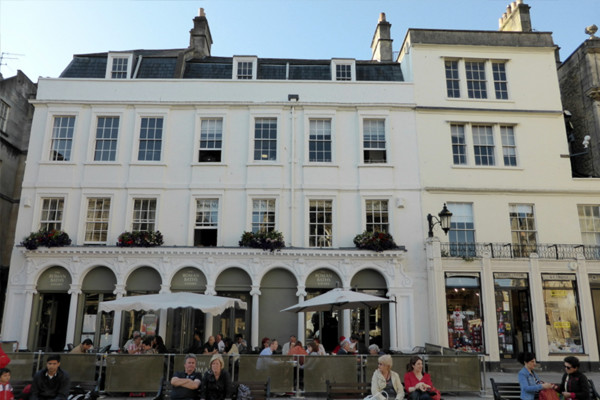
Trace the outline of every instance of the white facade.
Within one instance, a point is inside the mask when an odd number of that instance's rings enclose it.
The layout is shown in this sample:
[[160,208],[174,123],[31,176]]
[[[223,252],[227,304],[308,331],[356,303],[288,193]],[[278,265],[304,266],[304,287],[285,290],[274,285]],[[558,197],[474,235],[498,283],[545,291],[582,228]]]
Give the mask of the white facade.
[[[527,312],[532,332],[532,348],[539,360],[560,362],[567,352],[575,352],[584,361],[598,361],[598,346],[593,305],[594,290],[590,288],[590,279],[595,280],[600,264],[597,256],[584,255],[582,244],[594,248],[583,236],[577,206],[598,207],[600,188],[599,180],[572,179],[556,70],[555,49],[549,34],[540,33],[424,31],[410,30],[407,36],[399,59],[415,86],[415,95],[420,177],[423,190],[423,222],[427,213],[437,214],[443,202],[455,213],[454,218],[473,237],[455,242],[470,243],[472,247],[452,248],[453,237],[440,234],[427,242],[427,266],[429,273],[431,340],[444,346],[462,346],[451,342],[461,336],[449,315],[460,301],[453,298],[451,280],[460,277],[474,277],[479,281],[480,311],[470,318],[482,323],[484,350],[487,359],[493,362],[516,357],[516,353],[527,349],[522,332],[515,333],[510,344],[507,338],[523,324],[522,316]],[[552,301],[545,296],[544,283],[556,278],[574,279],[581,335],[577,340],[574,326],[558,328],[560,324],[552,319]],[[470,98],[466,63],[482,63],[488,98]],[[516,233],[516,219],[511,222],[510,213],[521,205],[533,210],[535,226],[530,233]],[[514,235],[530,234],[539,247],[530,254],[511,255],[508,248],[518,253]],[[491,67],[495,62],[505,66],[507,92],[496,99],[496,77]],[[521,316],[511,315],[512,293],[525,292],[530,305],[519,308]],[[447,85],[447,68],[457,67],[457,92],[450,94]],[[498,286],[523,277],[524,287],[504,287]],[[514,135],[514,143],[503,142],[502,131]],[[505,316],[513,318],[513,325],[506,329]],[[484,138],[479,134],[484,130],[491,133]],[[467,214],[457,214],[456,209],[467,210]]]

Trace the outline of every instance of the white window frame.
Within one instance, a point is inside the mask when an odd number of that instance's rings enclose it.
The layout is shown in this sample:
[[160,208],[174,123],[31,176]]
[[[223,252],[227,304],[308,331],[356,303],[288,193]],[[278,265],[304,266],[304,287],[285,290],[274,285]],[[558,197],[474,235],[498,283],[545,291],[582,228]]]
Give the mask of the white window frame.
[[271,230],[277,230],[278,222],[278,200],[276,197],[262,196],[254,196],[250,198],[249,208],[250,210],[250,219],[249,223],[250,227],[250,231],[255,232],[259,232],[254,230],[254,216],[255,210],[254,205],[255,201],[262,201],[273,202],[273,206],[272,210],[267,209],[267,212],[271,211],[274,213],[273,217],[273,225]]
[[134,229],[134,225],[136,222],[134,217],[135,211],[135,204],[136,200],[153,200],[157,203],[154,212],[153,232],[157,230],[159,215],[160,204],[158,196],[146,195],[131,195],[131,206],[130,221],[128,225],[131,229],[131,231],[135,231]]
[[[484,102],[487,101],[502,102],[511,101],[510,86],[510,60],[506,59],[484,58],[464,58],[448,56],[442,58],[442,69],[444,76],[444,97],[448,100],[460,100]],[[469,97],[466,69],[466,62],[484,62],[484,68],[485,80],[486,98]],[[457,62],[458,71],[459,93],[459,97],[452,97],[448,96],[446,72],[446,62]],[[493,63],[499,63],[504,64],[505,70],[506,80],[501,82],[505,83],[507,98],[503,99],[496,96],[495,82],[493,68]]]
[[[117,163],[119,159],[119,153],[121,134],[121,128],[123,116],[119,114],[115,114],[98,112],[99,113],[94,113],[94,117],[95,123],[89,136],[93,138],[93,142],[90,151],[89,160],[96,164],[99,163],[111,163],[109,164]],[[118,118],[117,134],[115,152],[115,160],[95,160],[97,137],[98,123],[100,118]]]
[[[356,81],[356,59],[335,59],[335,58],[331,60],[331,73],[332,81],[341,82],[352,82]],[[351,76],[350,79],[338,79],[337,74],[337,68],[338,64],[340,66],[345,65],[349,65],[350,67]]]
[[[79,119],[77,114],[66,111],[67,112],[61,113],[56,113],[49,116],[49,121],[48,125],[49,133],[49,137],[48,148],[47,153],[48,161],[52,163],[72,163],[74,160],[76,136],[78,129],[78,121]],[[54,135],[54,125],[57,118],[74,118],[74,122],[72,135],[70,139],[69,159],[65,160],[54,160],[52,154],[55,140]]]
[[[364,230],[368,230],[373,233],[373,231],[369,229],[368,214],[368,209],[367,204],[368,202],[379,201],[387,203],[387,228],[386,233],[391,233],[392,212],[391,201],[389,197],[374,196],[370,196],[363,199],[363,218]],[[382,225],[379,223],[371,223],[371,225]]]
[[[513,255],[515,254],[519,257],[529,257],[529,254],[538,250],[528,246],[537,246],[539,244],[538,229],[538,224],[535,206],[533,203],[510,203],[508,208],[509,214],[509,222]],[[519,208],[523,207],[531,207],[532,216],[534,225],[534,229],[519,229],[513,230],[511,213],[515,210],[519,215]],[[513,241],[513,233],[534,233],[535,238],[533,245],[527,238],[527,244],[523,244],[520,239],[518,244]],[[515,246],[519,246],[519,248],[515,248]]]
[[[505,169],[520,169],[521,165],[519,159],[519,131],[517,123],[509,122],[469,121],[459,121],[453,120],[447,122],[450,162],[453,168],[480,168],[484,169],[488,168]],[[494,160],[494,165],[480,165],[476,164],[475,153],[475,147],[473,133],[473,125],[482,126],[491,126],[494,146],[494,150],[493,154]],[[452,140],[452,125],[459,125],[464,126],[464,130],[466,153],[466,163],[462,164],[455,164]],[[504,160],[504,143],[502,139],[502,127],[508,127],[512,128],[514,139],[514,150],[516,158],[516,165],[505,165]]]
[[[389,142],[390,136],[389,132],[390,128],[389,115],[365,115],[360,116],[360,137],[361,165],[366,166],[386,166],[391,164],[391,159],[390,144]],[[385,148],[383,149],[385,152],[385,162],[366,162],[365,157],[365,150],[378,150],[376,149],[365,149],[364,143],[365,141],[365,132],[364,128],[366,120],[383,120],[384,126],[384,130]]]
[[[257,56],[233,56],[232,80],[257,80]],[[252,67],[252,71],[251,78],[238,78],[238,69],[239,63],[251,63]]]
[[[337,234],[336,230],[337,224],[337,217],[336,210],[337,210],[335,198],[330,197],[312,196],[306,198],[306,209],[305,213],[306,217],[306,235],[305,239],[307,248],[335,248],[337,244]],[[311,202],[313,201],[324,201],[331,202],[331,246],[310,246],[311,230],[310,214]]]
[[[474,209],[474,204],[471,202],[447,202],[448,208],[453,214],[451,223],[453,226],[448,235],[448,240],[450,247],[450,256],[471,257],[475,256],[476,238],[475,220]],[[464,239],[464,232],[472,232],[473,236],[473,241],[452,241],[450,238],[456,236],[458,232],[463,232],[463,236],[458,239]],[[473,225],[472,229],[459,229],[454,225],[471,223]],[[468,210],[470,213],[463,213],[463,210]]]
[[[221,242],[222,226],[222,206],[223,202],[222,200],[222,196],[213,196],[208,195],[204,196],[194,196],[191,206],[192,210],[192,224],[190,224],[192,229],[191,236],[191,245],[195,247],[195,233],[197,229],[202,229],[202,226],[198,226],[196,223],[197,211],[197,205],[199,201],[210,201],[214,200],[217,201],[217,215],[216,230],[217,230],[215,247],[219,246]],[[212,224],[211,226],[206,226],[205,229],[214,229]],[[197,247],[203,247],[202,245]]]
[[[268,114],[253,114],[251,117],[250,130],[249,137],[251,141],[249,148],[250,153],[249,156],[250,163],[255,164],[275,164],[279,162],[281,154],[282,130],[280,115]],[[255,160],[254,156],[255,154],[255,150],[256,140],[255,135],[256,131],[255,127],[257,119],[275,119],[277,127],[276,136],[276,145],[275,149],[276,153],[276,156],[274,160],[267,160],[269,159],[261,160]]]
[[[96,195],[87,195],[84,199],[84,207],[82,207],[84,214],[82,220],[84,221],[83,234],[83,242],[86,244],[107,244],[110,238],[111,218],[112,211],[113,205],[113,200],[112,196],[100,194]],[[99,220],[88,220],[89,205],[91,200],[107,200],[110,202],[107,210],[108,214],[105,221],[101,219]],[[87,240],[88,232],[88,224],[103,224],[104,222],[106,225],[106,240],[103,241]]]
[[11,106],[5,101],[1,99],[0,100],[0,131],[5,132],[6,132],[7,127],[7,123],[9,118]]
[[[132,75],[133,57],[133,53],[108,53],[107,65],[105,79],[113,79],[117,80],[126,79],[131,79]],[[123,58],[127,59],[127,69],[126,73],[128,75],[124,78],[112,78],[113,66],[114,60]]]
[[[305,116],[305,125],[306,129],[305,138],[306,153],[305,158],[305,164],[315,165],[316,164],[327,165],[331,165],[335,163],[335,120],[332,114],[313,114]],[[330,125],[330,142],[331,146],[330,151],[330,161],[310,161],[311,125],[311,121],[317,120],[328,120]]]
[[[65,195],[55,194],[42,194],[39,198],[39,218],[37,222],[37,227],[35,230],[47,229],[47,227],[43,228],[42,225],[45,224],[60,224],[59,228],[51,228],[64,231],[66,212],[64,211],[67,210],[67,198]],[[47,200],[62,200],[62,205],[61,218],[52,220],[48,219],[43,220],[44,208],[44,202]]]
[[[220,164],[224,162],[225,123],[225,118],[221,115],[209,116],[207,115],[199,117],[198,126],[198,136],[196,145],[197,149],[195,155],[194,163],[203,165],[208,164],[213,164],[215,163]],[[221,144],[219,148],[209,149],[211,148],[204,148],[201,146],[202,140],[202,126],[204,122],[210,121],[214,121],[219,119],[221,123],[220,140]],[[220,154],[219,160],[211,161],[200,161],[200,151],[216,151],[218,150]]]
[[[136,114],[135,131],[135,143],[132,147],[131,164],[140,164],[144,165],[151,164],[158,164],[163,165],[165,162],[165,156],[167,140],[168,126],[168,113],[161,111],[153,112],[149,110]],[[163,123],[161,145],[161,155],[160,160],[139,160],[139,155],[141,135],[142,119],[144,118],[163,118]]]
[[[587,246],[600,246],[600,216],[594,216],[594,208],[596,214],[600,215],[600,204],[577,204],[578,217],[580,226],[580,231],[583,244]],[[595,236],[595,242],[593,243],[589,239],[592,235]],[[594,229],[587,229],[591,224]]]

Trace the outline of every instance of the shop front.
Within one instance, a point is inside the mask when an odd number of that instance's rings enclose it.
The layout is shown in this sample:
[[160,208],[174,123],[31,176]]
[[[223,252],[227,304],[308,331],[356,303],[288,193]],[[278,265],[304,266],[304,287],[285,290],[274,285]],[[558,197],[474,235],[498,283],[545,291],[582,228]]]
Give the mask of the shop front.
[[[308,342],[316,337],[319,338],[324,347],[327,352],[331,352],[339,343],[339,338],[343,333],[342,323],[343,313],[336,311],[326,312],[305,312],[306,341]],[[337,287],[343,287],[342,281],[339,275],[330,269],[321,268],[314,271],[307,277],[306,284],[306,301]]]
[[[352,310],[351,315],[351,332],[359,337],[359,348],[362,352],[366,352],[370,344],[376,344],[381,348],[390,348],[389,317],[389,304],[383,304],[375,307],[365,307]],[[350,286],[360,292],[380,297],[386,297],[387,289],[387,285],[384,277],[378,272],[372,269],[365,269],[356,273],[352,279]]]
[[[193,342],[194,335],[197,333],[202,340],[205,336],[205,313],[197,309],[185,308],[178,308],[167,310],[167,319],[170,323],[166,327],[165,343],[168,343],[170,348],[182,352],[190,348]],[[205,294],[207,282],[206,277],[203,272],[196,268],[192,267],[184,267],[175,273],[171,281],[171,292],[188,292],[200,294]]]
[[501,359],[516,359],[519,352],[535,352],[532,327],[531,304],[531,296],[529,288],[529,281],[527,273],[511,273],[497,272],[493,274],[498,341],[499,353]]
[[542,274],[543,294],[545,313],[545,321],[548,340],[549,354],[562,354],[567,353],[584,354],[584,344],[582,338],[578,295],[577,290],[576,274]]
[[232,338],[236,335],[241,334],[250,343],[250,323],[246,323],[251,320],[250,316],[254,307],[250,293],[252,289],[252,280],[246,271],[240,268],[234,267],[225,270],[219,275],[216,281],[215,288],[217,296],[227,297],[239,299],[247,304],[247,310],[232,308],[228,309],[218,316],[213,317],[214,327],[207,327],[208,333],[213,334],[221,333],[226,337]]
[[481,287],[480,277],[479,273],[456,273],[448,272],[445,274],[447,326],[449,347],[468,352],[485,353],[485,346],[482,323],[483,319],[482,310]]
[[36,350],[60,352],[65,348],[69,313],[65,310],[69,310],[70,304],[71,294],[68,293],[72,282],[71,276],[65,268],[58,266],[53,266],[44,271],[38,279],[36,288],[37,292],[33,298],[31,320],[33,322],[30,326],[28,348]]

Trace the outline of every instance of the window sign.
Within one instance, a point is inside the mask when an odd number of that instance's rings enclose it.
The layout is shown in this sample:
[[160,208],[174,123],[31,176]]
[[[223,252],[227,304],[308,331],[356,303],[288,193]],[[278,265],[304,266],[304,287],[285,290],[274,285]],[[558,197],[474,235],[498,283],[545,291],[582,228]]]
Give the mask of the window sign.
[[546,326],[550,353],[583,353],[584,351],[580,326],[580,316],[578,305],[576,278],[575,274],[542,274]]

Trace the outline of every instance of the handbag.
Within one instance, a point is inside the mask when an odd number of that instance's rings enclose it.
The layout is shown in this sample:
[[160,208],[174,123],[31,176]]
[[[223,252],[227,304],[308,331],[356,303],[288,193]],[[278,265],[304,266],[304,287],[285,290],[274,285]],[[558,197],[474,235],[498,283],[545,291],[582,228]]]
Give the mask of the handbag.
[[539,400],[558,400],[560,399],[558,393],[553,389],[544,389],[539,392]]
[[366,396],[363,400],[388,400],[388,393],[384,391],[382,391],[375,394],[370,395]]

